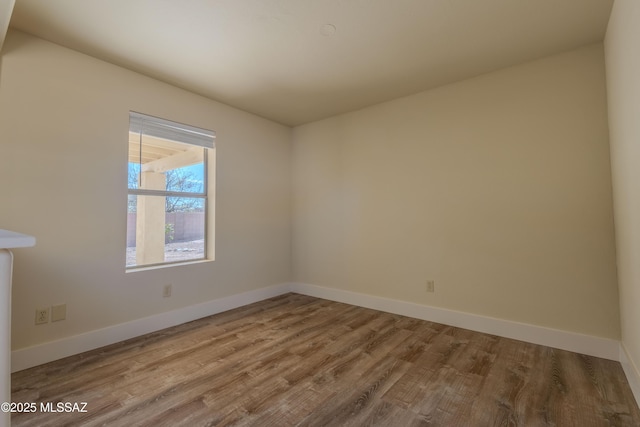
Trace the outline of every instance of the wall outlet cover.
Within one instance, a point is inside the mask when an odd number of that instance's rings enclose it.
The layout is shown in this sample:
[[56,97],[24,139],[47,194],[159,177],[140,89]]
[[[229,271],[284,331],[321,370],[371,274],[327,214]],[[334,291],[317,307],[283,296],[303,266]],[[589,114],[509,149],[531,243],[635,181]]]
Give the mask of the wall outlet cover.
[[163,287],[163,297],[166,298],[171,297],[172,291],[172,285],[170,284],[168,284]]
[[40,308],[36,310],[35,323],[36,325],[48,323],[49,321],[49,308]]

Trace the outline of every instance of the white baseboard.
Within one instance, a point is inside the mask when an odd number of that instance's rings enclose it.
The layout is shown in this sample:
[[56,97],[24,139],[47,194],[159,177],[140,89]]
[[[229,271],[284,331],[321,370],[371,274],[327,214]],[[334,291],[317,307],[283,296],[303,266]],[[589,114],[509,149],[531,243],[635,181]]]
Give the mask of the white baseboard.
[[619,353],[620,362],[627,378],[629,384],[634,396],[637,403],[640,407],[640,369],[634,364],[627,351],[623,343],[620,343],[620,355]]
[[620,353],[620,342],[616,340],[559,330],[522,323],[418,304],[331,288],[301,283],[293,283],[289,286],[292,292],[345,303],[434,322],[527,342],[612,360],[619,361]]
[[[622,353],[619,341],[478,315],[342,290],[301,283],[285,283],[226,297],[89,332],[74,336],[13,351],[11,370],[15,372],[65,357],[94,349],[239,307],[290,292],[302,294],[416,318],[495,335],[617,361],[621,361]],[[625,371],[630,383],[633,372],[639,372],[628,362]],[[638,399],[637,381],[634,394]]]
[[167,328],[273,297],[290,292],[289,284],[280,284],[243,293],[221,298],[120,324],[53,341],[22,349],[12,351],[11,360],[11,371],[15,372],[73,355]]

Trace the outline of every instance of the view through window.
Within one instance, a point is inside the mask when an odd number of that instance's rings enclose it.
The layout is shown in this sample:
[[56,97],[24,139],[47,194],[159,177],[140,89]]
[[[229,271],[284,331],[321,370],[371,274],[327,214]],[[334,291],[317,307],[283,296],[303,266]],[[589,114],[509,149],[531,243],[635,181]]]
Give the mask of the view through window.
[[213,150],[214,132],[132,112],[130,116],[128,170],[127,250],[126,261],[127,268],[197,260],[207,258],[208,160],[208,151]]

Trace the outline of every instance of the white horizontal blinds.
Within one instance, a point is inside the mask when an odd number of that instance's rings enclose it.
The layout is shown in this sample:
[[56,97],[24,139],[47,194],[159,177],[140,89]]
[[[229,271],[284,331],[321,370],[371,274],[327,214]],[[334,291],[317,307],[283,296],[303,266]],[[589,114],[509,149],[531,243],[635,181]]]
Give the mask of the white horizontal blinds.
[[130,112],[130,132],[137,133],[199,146],[207,148],[214,148],[215,132],[154,117],[134,112]]

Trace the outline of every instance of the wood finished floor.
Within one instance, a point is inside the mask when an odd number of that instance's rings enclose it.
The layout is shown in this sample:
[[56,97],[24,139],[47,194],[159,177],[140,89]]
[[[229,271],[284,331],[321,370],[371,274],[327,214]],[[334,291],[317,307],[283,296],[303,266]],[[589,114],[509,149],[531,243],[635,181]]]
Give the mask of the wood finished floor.
[[373,425],[390,426],[640,426],[640,413],[619,363],[438,324],[295,294],[289,294],[23,371],[12,375],[12,402],[60,402],[87,402],[87,413],[13,413],[13,426],[170,426],[231,425],[280,426],[296,425],[315,426]]

